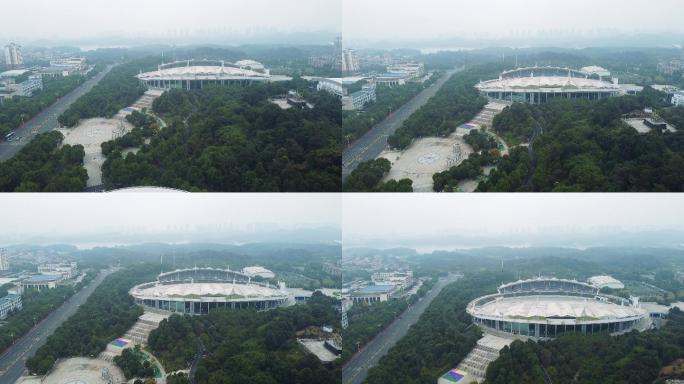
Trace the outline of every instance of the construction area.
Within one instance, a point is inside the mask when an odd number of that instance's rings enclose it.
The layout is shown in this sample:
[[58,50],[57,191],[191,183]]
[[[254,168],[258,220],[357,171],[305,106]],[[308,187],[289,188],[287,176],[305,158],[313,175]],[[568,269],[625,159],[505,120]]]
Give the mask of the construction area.
[[[414,192],[433,192],[433,175],[458,165],[469,156],[474,150],[462,139],[471,129],[490,128],[494,117],[504,109],[508,104],[500,101],[492,101],[485,106],[471,121],[459,127],[447,137],[430,137],[417,139],[406,149],[402,151],[390,150],[383,151],[379,156],[390,161],[392,166],[388,174],[384,177],[383,182],[391,180],[411,179]],[[508,154],[508,149],[501,139],[494,135],[495,138],[499,143],[501,155]],[[474,190],[477,185],[477,181],[465,181],[463,187]],[[493,135],[492,130],[487,131]]]
[[85,151],[84,166],[88,174],[87,187],[98,186],[102,184],[101,167],[106,159],[101,150],[101,144],[106,141],[113,140],[124,135],[132,130],[133,126],[126,120],[126,116],[130,115],[133,111],[150,110],[154,100],[161,95],[161,91],[157,90],[151,90],[146,92],[131,106],[123,109],[111,118],[94,118],[81,120],[78,125],[72,128],[61,128],[56,129],[63,134],[65,138],[62,144],[77,145],[82,145]]
[[506,346],[510,345],[513,340],[512,338],[505,338],[486,333],[482,338],[477,341],[476,345],[463,360],[459,363],[457,367],[449,371],[439,378],[438,384],[449,384],[458,383],[469,384],[475,382],[481,383],[484,382],[487,366],[499,357],[500,351]]

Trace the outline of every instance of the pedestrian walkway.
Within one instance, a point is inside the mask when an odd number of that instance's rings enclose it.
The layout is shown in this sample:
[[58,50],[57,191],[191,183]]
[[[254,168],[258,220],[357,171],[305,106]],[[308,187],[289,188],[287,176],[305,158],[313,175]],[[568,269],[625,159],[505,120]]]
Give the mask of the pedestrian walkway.
[[485,334],[482,338],[477,341],[476,345],[466,357],[460,362],[456,368],[449,371],[439,379],[438,384],[453,383],[455,378],[460,377],[459,381],[463,380],[464,383],[469,383],[476,382],[480,383],[484,382],[487,366],[499,357],[500,350],[509,345],[515,339],[509,338],[505,338],[489,334]]

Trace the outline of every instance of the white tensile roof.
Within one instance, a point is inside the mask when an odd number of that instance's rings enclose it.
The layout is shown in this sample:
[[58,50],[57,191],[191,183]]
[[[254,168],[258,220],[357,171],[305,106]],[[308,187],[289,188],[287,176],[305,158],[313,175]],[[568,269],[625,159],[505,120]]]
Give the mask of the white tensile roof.
[[523,319],[539,317],[543,318],[550,317],[586,317],[600,319],[616,319],[640,316],[645,313],[644,309],[638,307],[624,306],[606,302],[602,302],[589,298],[566,296],[543,296],[509,297],[491,301],[477,307],[472,308],[472,314],[476,316],[501,317],[512,319]]
[[562,76],[539,76],[529,77],[506,78],[484,81],[474,86],[481,91],[504,91],[532,89],[561,89],[565,91],[576,89],[578,91],[587,91],[591,90],[608,91],[619,91],[619,85],[608,82],[592,79]]
[[619,287],[617,286],[625,287],[620,281],[616,279],[611,276],[605,275],[599,275],[588,278],[588,282],[598,287]]
[[165,298],[176,297],[180,298],[194,296],[198,297],[209,296],[221,296],[231,298],[274,298],[286,296],[286,294],[276,289],[254,284],[230,283],[184,283],[180,284],[159,284],[144,288],[135,288],[132,293],[135,296],[150,298]]
[[200,66],[182,66],[169,68],[165,68],[155,71],[143,73],[136,76],[139,80],[200,80],[231,79],[246,78],[258,78],[266,80],[270,79],[270,75],[242,68],[228,66],[206,65]]

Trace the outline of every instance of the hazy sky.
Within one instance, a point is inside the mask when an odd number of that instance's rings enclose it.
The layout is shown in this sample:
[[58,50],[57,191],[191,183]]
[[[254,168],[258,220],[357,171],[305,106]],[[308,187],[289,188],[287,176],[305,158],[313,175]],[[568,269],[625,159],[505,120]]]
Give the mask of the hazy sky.
[[343,0],[343,35],[347,43],[352,44],[364,41],[392,40],[407,41],[430,39],[458,36],[463,37],[487,37],[491,38],[540,35],[547,36],[555,31],[564,30],[564,34],[576,35],[591,33],[625,33],[672,30],[684,33],[684,3],[680,0],[660,0],[654,1],[632,0],[574,0],[570,1],[534,0],[424,0],[420,1],[398,0]]
[[242,193],[220,194],[168,193],[121,193],[69,194],[3,194],[0,200],[2,219],[0,223],[0,234],[13,237],[16,241],[33,236],[50,237],[57,243],[59,234],[90,234],[113,231],[125,233],[196,231],[221,231],[263,229],[333,226],[340,227],[340,196],[331,194],[282,194],[268,193],[260,194]]
[[221,35],[263,33],[323,31],[340,31],[341,0],[299,0],[293,1],[271,0],[131,0],[27,0],[3,2],[0,14],[0,39],[64,39],[116,35],[127,37],[141,36],[145,37],[160,36],[170,38],[189,35]]
[[[372,245],[374,240],[382,240],[384,246],[406,245],[412,241],[428,238],[445,239],[466,236],[508,240],[517,239],[516,243],[526,244],[528,239],[553,238],[559,246],[565,237],[571,247],[578,238],[590,236],[593,243],[602,236],[619,232],[679,232],[679,242],[684,242],[681,237],[684,224],[684,194],[523,194],[386,194],[381,196],[370,194],[343,194],[343,244],[347,246]],[[500,245],[484,243],[480,245]]]

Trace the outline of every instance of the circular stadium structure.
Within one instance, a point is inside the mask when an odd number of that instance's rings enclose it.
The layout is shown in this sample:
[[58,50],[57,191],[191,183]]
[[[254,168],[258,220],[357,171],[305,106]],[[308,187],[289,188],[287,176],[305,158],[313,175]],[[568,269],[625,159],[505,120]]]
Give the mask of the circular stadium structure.
[[140,284],[132,288],[129,292],[133,297],[137,305],[164,311],[191,314],[206,314],[213,310],[226,308],[231,309],[241,309],[250,308],[260,310],[265,310],[285,305],[288,301],[288,293],[283,285],[277,287],[264,283],[251,281],[250,277],[242,273],[228,269],[200,268],[191,268],[162,273],[158,276],[157,281]]
[[592,73],[561,67],[526,67],[502,72],[498,79],[478,82],[475,86],[482,95],[494,99],[516,102],[524,102],[534,104],[544,103],[556,97],[576,99],[581,98],[592,100],[599,100],[619,94],[621,90],[620,85],[599,79],[591,78]]
[[260,83],[291,80],[289,76],[271,75],[268,70],[256,70],[252,68],[220,61],[208,60],[187,60],[159,65],[156,71],[140,73],[136,77],[149,88],[162,89],[170,89],[174,88],[185,89],[201,89],[206,86],[227,85],[247,85],[255,83]]
[[649,312],[639,306],[638,298],[628,299],[599,293],[599,287],[578,281],[553,278],[537,278],[528,280],[522,280],[501,285],[495,294],[479,297],[468,304],[466,311],[472,318],[473,322],[485,330],[491,332],[518,335],[535,338],[553,338],[569,332],[584,333],[602,333],[617,334],[627,332],[633,329],[642,330],[650,326]]

